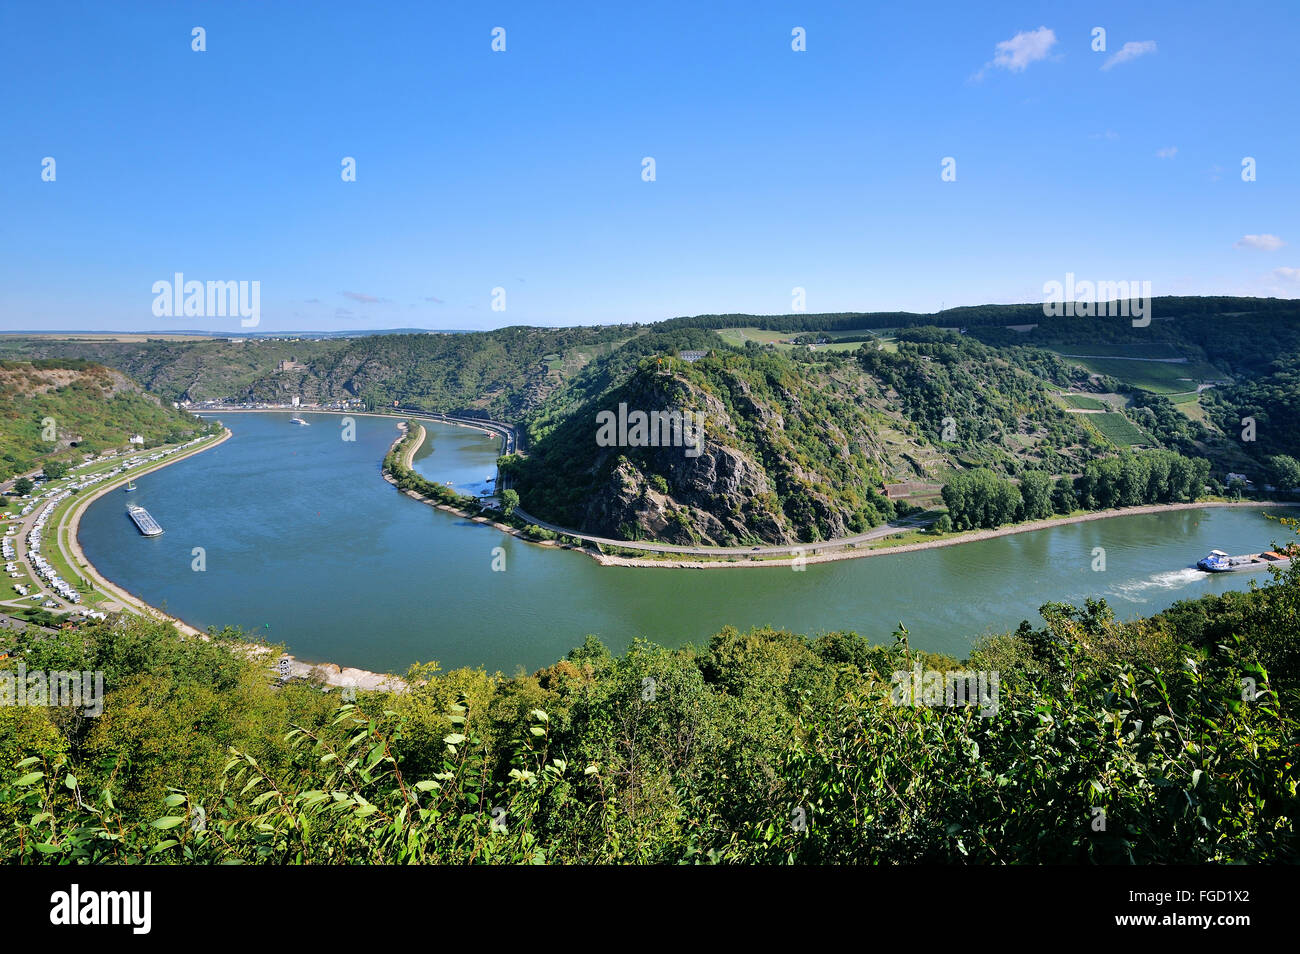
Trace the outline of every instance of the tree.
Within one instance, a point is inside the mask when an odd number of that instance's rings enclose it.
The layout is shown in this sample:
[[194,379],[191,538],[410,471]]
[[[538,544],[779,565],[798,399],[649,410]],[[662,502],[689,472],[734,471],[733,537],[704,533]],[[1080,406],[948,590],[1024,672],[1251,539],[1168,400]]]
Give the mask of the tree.
[[1075,493],[1073,479],[1067,476],[1061,476],[1055,483],[1052,494],[1052,505],[1056,513],[1069,514],[1079,507],[1078,499]]
[[1268,481],[1283,490],[1290,490],[1300,487],[1300,462],[1288,455],[1277,455],[1266,458]]
[[507,489],[501,494],[502,502],[502,510],[505,516],[510,516],[518,506],[520,502],[519,494],[514,489]]
[[44,464],[43,470],[46,480],[52,480],[59,479],[67,474],[69,468],[66,462],[50,460]]
[[1049,475],[1042,471],[1026,471],[1021,480],[1020,491],[1023,500],[1024,518],[1028,520],[1044,519],[1052,514],[1052,482]]
[[943,489],[942,495],[954,525],[958,529],[993,528],[1017,519],[1023,508],[1021,492],[1010,480],[999,477],[986,468],[977,468],[967,472],[955,473]]
[[15,483],[13,487],[13,492],[20,497],[29,494],[34,486],[32,480],[25,476],[21,476]]

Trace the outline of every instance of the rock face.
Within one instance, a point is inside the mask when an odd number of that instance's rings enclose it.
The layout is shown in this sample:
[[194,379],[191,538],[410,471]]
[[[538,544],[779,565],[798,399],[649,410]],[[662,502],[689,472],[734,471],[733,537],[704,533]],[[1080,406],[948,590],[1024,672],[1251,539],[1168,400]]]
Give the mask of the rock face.
[[[526,509],[544,519],[599,536],[704,545],[788,544],[844,536],[880,522],[893,512],[876,491],[880,478],[872,453],[873,436],[866,418],[853,406],[817,391],[819,383],[765,369],[761,372],[742,358],[687,367],[678,363],[642,365],[625,383],[579,409],[536,447],[515,481]],[[703,417],[703,439],[695,455],[683,446],[635,446],[633,439],[603,447],[597,437],[597,415],[620,408],[651,413],[689,412]]]
[[[765,472],[742,452],[707,440],[699,457],[686,458],[678,448],[659,448],[638,464],[620,455],[609,478],[587,505],[582,530],[620,538],[641,537],[682,544],[722,542],[742,538],[752,532],[774,542],[795,542],[784,522],[755,504],[755,499],[773,494],[773,487]],[[666,492],[653,483],[650,475],[661,475],[667,486]],[[742,516],[749,512],[758,523],[751,526]]]

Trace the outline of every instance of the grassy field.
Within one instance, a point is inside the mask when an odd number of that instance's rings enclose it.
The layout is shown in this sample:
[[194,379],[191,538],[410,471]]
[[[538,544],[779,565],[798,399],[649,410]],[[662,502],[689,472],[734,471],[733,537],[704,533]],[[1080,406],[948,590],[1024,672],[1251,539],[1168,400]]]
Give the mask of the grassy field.
[[1091,424],[1116,446],[1123,448],[1138,444],[1152,444],[1151,439],[1121,413],[1105,413],[1086,416],[1085,420]]
[[[801,346],[790,344],[789,340],[805,332],[773,331],[749,327],[719,329],[718,334],[729,344],[741,347],[750,340],[760,344],[770,344],[782,350],[786,350]],[[864,342],[843,342],[836,340],[845,337],[877,333],[871,329],[848,329],[840,331],[817,333],[831,340],[831,344],[815,345],[815,351],[852,352],[858,350]],[[885,350],[896,351],[896,347],[891,340],[881,338]]]
[[727,343],[738,346],[742,346],[748,341],[754,341],[761,344],[777,343],[779,339],[793,337],[796,333],[788,332],[772,331],[750,327],[742,327],[740,328],[731,328],[719,329],[718,333]]

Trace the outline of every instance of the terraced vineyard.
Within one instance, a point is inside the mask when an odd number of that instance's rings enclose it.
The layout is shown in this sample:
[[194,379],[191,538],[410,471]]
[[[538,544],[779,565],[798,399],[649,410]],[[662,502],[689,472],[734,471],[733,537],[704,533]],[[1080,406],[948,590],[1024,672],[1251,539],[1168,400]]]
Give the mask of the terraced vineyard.
[[1212,365],[1198,361],[1178,363],[1148,359],[1134,360],[1116,357],[1112,358],[1080,357],[1062,355],[1068,362],[1079,365],[1094,373],[1107,375],[1131,387],[1166,395],[1190,392],[1195,392],[1198,384],[1226,377],[1224,373]]
[[1087,415],[1086,422],[1092,425],[1116,446],[1123,448],[1139,445],[1151,445],[1153,440],[1121,413],[1108,412],[1103,414]]

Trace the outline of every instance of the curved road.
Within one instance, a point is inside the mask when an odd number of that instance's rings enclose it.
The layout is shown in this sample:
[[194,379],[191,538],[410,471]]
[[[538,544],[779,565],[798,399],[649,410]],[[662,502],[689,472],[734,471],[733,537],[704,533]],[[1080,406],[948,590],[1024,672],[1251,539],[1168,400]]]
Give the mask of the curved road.
[[790,545],[735,547],[686,546],[640,541],[626,541],[585,534],[551,524],[532,516],[520,508],[516,508],[514,514],[537,526],[587,542],[643,551],[708,556],[791,556],[812,555],[828,549],[844,547],[874,541],[903,530],[914,529],[926,525],[922,517],[910,517],[890,522],[858,535],[836,539]]

